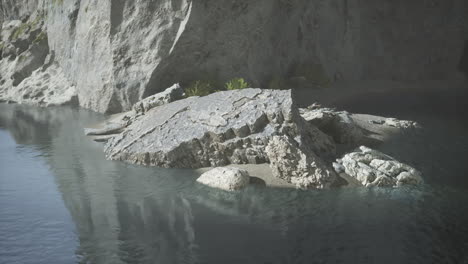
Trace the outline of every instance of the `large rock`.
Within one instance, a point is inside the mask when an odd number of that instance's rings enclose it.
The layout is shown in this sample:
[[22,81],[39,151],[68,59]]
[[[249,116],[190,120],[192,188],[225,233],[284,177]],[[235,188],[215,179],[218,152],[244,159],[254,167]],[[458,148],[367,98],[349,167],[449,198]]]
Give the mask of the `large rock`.
[[397,1],[281,0],[234,1],[230,0],[178,1],[115,0],[110,1],[72,0],[49,1],[41,0],[0,0],[0,21],[18,20],[38,10],[47,14],[46,22],[49,46],[57,52],[57,60],[72,85],[76,86],[81,106],[100,112],[117,112],[130,110],[133,104],[146,97],[156,93],[176,82],[185,83],[204,78],[209,78],[222,83],[234,76],[241,76],[257,87],[267,87],[271,80],[291,79],[300,80],[297,86],[306,87],[317,82],[327,83],[332,80],[366,80],[375,79],[398,80],[443,79],[457,70],[466,40],[468,6],[465,0],[427,1],[423,0]]
[[241,189],[247,186],[250,182],[250,178],[248,172],[244,170],[236,168],[230,167],[221,167],[212,169],[202,174],[196,181],[200,183],[206,185],[210,187],[224,190],[229,191],[233,191]]
[[334,172],[330,170],[322,161],[322,160],[307,148],[302,148],[293,140],[287,136],[273,136],[266,147],[266,152],[269,159],[273,175],[286,181],[294,184],[299,188],[308,188],[312,187],[322,189],[330,187],[334,182],[336,178]]
[[[270,161],[269,154],[265,150],[273,136],[283,136],[287,138],[291,149],[300,148],[303,153],[311,155],[306,159],[310,165],[315,160],[332,157],[335,151],[334,144],[330,138],[301,118],[293,102],[290,91],[251,89],[238,90],[220,92],[203,97],[192,97],[151,109],[144,115],[138,117],[120,134],[111,139],[105,146],[106,155],[110,159],[128,161],[132,163],[165,167],[184,167],[189,168],[214,167],[232,164],[251,164],[266,163]],[[288,171],[294,171],[296,167],[290,167]],[[304,174],[298,174],[297,177],[306,176],[303,169]]]
[[44,23],[46,16],[38,11],[33,16],[23,15],[21,20],[14,20],[4,23],[0,37],[0,100],[5,101],[11,101],[39,106],[72,105],[78,105],[78,95],[74,85],[70,82],[62,68],[55,60],[55,53],[49,49],[48,38]]
[[363,139],[364,135],[363,129],[359,125],[355,123],[351,115],[345,111],[338,111],[328,108],[317,107],[313,105],[307,108],[299,109],[301,116],[309,123],[317,127],[326,134],[331,136],[335,141],[336,143],[345,144],[354,144],[359,142]]
[[409,165],[399,162],[393,158],[378,151],[362,146],[357,151],[345,155],[334,164],[335,170],[339,173],[344,173],[349,176],[354,178],[365,186],[400,186],[409,184],[414,185],[423,183],[421,173]]
[[140,113],[144,113],[153,108],[159,106],[178,100],[182,99],[184,95],[184,91],[179,84],[175,84],[164,91],[151,96],[144,99],[136,103],[133,107],[134,111],[138,114]]

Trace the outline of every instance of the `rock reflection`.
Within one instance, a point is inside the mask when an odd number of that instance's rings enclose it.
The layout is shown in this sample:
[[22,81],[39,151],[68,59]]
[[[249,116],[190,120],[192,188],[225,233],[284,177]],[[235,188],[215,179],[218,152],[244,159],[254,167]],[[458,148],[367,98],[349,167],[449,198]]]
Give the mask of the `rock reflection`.
[[[0,105],[0,127],[10,131],[17,143],[37,148],[49,166],[64,202],[74,222],[79,246],[76,251],[81,263],[308,263],[318,260],[337,263],[432,263],[462,263],[466,258],[467,213],[464,209],[468,199],[466,192],[445,188],[424,186],[419,189],[386,189],[348,188],[325,191],[306,191],[264,188],[260,186],[250,186],[241,192],[231,193],[208,188],[195,182],[198,173],[190,170],[162,169],[136,166],[118,162],[105,160],[101,145],[90,140],[83,135],[83,127],[102,120],[104,116],[82,110],[65,108],[38,109],[17,105]],[[47,237],[47,230],[42,231]]]

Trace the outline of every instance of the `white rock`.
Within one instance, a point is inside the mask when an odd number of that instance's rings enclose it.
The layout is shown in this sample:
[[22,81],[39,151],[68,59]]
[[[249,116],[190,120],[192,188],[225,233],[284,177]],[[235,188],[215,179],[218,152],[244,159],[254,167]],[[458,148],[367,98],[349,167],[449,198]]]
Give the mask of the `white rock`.
[[286,136],[273,136],[266,148],[266,152],[270,161],[270,167],[274,176],[282,179],[294,184],[299,188],[311,188],[311,187],[320,189],[329,188],[336,179],[336,174],[326,166],[324,164],[315,154],[305,149],[301,149],[293,140]]
[[393,158],[378,151],[362,146],[361,146],[358,151],[346,154],[342,159],[337,160],[338,165],[334,166],[337,172],[341,172],[343,167],[346,174],[358,180],[363,186],[400,186],[408,184],[421,184],[423,181],[420,172],[408,165],[397,161]]
[[241,189],[245,187],[249,184],[250,178],[248,172],[244,170],[232,167],[219,167],[208,171],[202,174],[196,181],[200,183],[208,186],[214,188],[216,188],[228,191],[232,191]]

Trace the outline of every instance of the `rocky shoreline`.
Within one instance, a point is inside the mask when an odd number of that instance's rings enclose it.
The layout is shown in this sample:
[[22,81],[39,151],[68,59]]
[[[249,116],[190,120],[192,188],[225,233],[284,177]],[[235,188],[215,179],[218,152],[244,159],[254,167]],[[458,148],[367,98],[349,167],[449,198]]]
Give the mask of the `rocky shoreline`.
[[[383,140],[385,134],[396,133],[410,129],[421,129],[415,122],[375,116],[355,115],[314,104],[307,108],[298,108],[291,90],[245,89],[219,92],[203,97],[183,97],[183,89],[177,84],[163,92],[136,104],[134,110],[114,116],[97,128],[85,129],[86,133],[96,141],[105,141],[104,150],[108,159],[119,160],[136,164],[172,168],[212,168],[243,164],[269,164],[269,171],[264,171],[262,178],[274,177],[287,186],[306,189],[311,188],[325,189],[342,184],[343,179],[353,178],[363,186],[397,186],[422,183],[422,178],[417,170],[392,158],[360,145],[371,144],[376,140]],[[353,150],[355,149],[366,150],[367,165]],[[203,178],[215,177],[215,182],[220,182],[213,170],[204,173]],[[235,177],[226,177],[226,181],[239,179]],[[245,175],[247,173],[230,173],[234,175]],[[337,148],[345,151],[337,152]],[[333,161],[338,158],[338,163]],[[178,96],[167,96],[173,94]]]

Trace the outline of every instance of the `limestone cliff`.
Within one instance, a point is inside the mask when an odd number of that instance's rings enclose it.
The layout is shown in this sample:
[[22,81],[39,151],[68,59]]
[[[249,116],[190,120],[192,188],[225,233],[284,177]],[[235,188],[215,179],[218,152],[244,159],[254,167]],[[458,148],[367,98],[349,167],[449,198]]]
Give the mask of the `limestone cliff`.
[[[395,0],[360,1],[354,0],[192,0],[105,0],[101,1],[87,0],[0,0],[0,20],[2,27],[0,74],[0,99],[44,105],[74,102],[77,95],[80,106],[101,112],[117,112],[130,109],[134,103],[177,82],[185,83],[206,78],[221,82],[234,77],[243,77],[255,86],[267,87],[271,80],[307,76],[320,82],[332,82],[336,80],[406,80],[443,79],[458,71],[468,36],[468,3],[464,0]],[[47,82],[40,80],[47,77]]]

